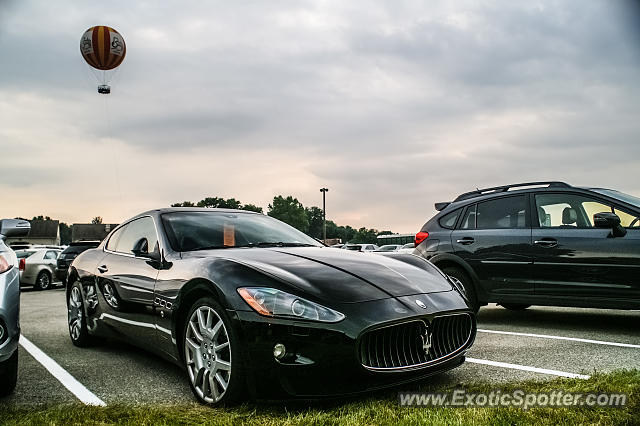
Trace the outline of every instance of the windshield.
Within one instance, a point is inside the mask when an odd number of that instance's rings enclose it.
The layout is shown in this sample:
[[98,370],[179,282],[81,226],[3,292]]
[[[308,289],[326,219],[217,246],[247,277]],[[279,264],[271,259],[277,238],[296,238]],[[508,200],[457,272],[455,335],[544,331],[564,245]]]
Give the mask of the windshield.
[[640,198],[630,195],[623,193],[619,191],[607,189],[593,189],[593,191],[602,194],[622,201],[637,207],[640,208]]
[[317,241],[292,227],[280,221],[265,215],[237,212],[239,213],[219,212],[175,212],[162,215],[162,221],[172,248],[177,251],[189,251],[209,249],[221,249],[239,247],[305,246],[321,246]]
[[396,245],[384,245],[380,247],[379,248],[377,251],[393,251],[397,249],[399,247]]

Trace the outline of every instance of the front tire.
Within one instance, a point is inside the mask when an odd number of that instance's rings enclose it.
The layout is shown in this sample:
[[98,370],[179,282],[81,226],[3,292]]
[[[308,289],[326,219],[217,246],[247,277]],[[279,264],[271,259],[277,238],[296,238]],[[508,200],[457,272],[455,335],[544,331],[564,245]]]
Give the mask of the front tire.
[[469,304],[469,307],[475,312],[473,313],[478,313],[480,307],[477,298],[475,287],[471,279],[465,271],[460,268],[456,267],[446,267],[441,270],[445,274],[453,277],[457,279],[462,285],[464,287]]
[[238,338],[224,309],[213,299],[208,297],[197,300],[188,313],[183,332],[183,351],[185,367],[191,388],[196,397],[200,402],[211,405],[236,402],[243,396],[245,384],[244,369],[242,365]]
[[36,279],[36,281],[34,287],[37,290],[46,290],[50,288],[52,280],[50,274],[46,271],[41,271],[38,275]]
[[17,382],[18,368],[18,350],[16,349],[14,353],[9,359],[1,363],[0,364],[0,383],[3,383],[0,387],[0,396],[5,396],[10,394],[15,388]]
[[82,292],[82,288],[79,282],[75,282],[70,289],[68,293],[67,306],[68,304],[68,324],[69,334],[73,344],[78,347],[89,347],[93,342],[92,336],[88,332]]

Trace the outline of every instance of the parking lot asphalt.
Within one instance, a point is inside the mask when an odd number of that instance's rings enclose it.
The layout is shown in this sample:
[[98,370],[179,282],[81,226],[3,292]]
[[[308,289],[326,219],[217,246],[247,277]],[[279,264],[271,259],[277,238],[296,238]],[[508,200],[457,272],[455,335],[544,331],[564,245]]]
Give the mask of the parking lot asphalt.
[[[467,354],[469,361],[460,367],[431,379],[436,384],[461,384],[479,382],[499,383],[527,379],[548,379],[560,373],[589,375],[596,371],[605,372],[622,368],[640,368],[640,312],[588,309],[533,307],[523,311],[510,311],[495,305],[481,308],[478,318],[478,334],[475,343]],[[120,403],[136,404],[153,403],[170,404],[195,402],[185,376],[180,368],[149,353],[125,344],[111,342],[84,349],[73,346],[67,333],[65,290],[61,287],[43,292],[24,290],[21,296],[21,319],[22,335],[51,358],[92,393],[107,404]],[[21,345],[20,350],[18,386],[10,396],[0,399],[0,404],[22,405],[78,402],[75,396]],[[489,365],[496,362],[508,365]]]

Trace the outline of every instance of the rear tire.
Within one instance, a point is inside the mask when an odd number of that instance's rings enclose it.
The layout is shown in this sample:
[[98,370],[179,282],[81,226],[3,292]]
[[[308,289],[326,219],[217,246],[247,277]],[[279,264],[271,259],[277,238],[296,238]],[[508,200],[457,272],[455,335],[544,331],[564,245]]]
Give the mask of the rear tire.
[[532,305],[527,304],[507,303],[503,304],[499,304],[506,309],[514,311],[521,311],[526,309],[530,307]]
[[7,360],[1,363],[0,364],[0,396],[4,396],[8,395],[13,391],[15,387],[17,382],[18,368],[18,350],[16,349],[13,355]]
[[477,299],[477,295],[474,284],[471,279],[465,271],[458,267],[446,267],[442,269],[442,272],[455,278],[459,280],[464,288],[466,293],[467,298],[469,302],[470,308],[475,312],[473,313],[478,313],[480,307]]
[[246,394],[245,368],[243,361],[240,341],[225,311],[216,300],[210,297],[203,297],[195,302],[188,313],[183,329],[182,349],[185,368],[191,389],[199,402],[210,405],[232,404],[240,401]]
[[93,338],[88,332],[82,292],[82,288],[79,282],[75,282],[71,287],[68,293],[67,303],[68,309],[68,324],[69,334],[73,344],[78,347],[87,347],[93,345]]
[[51,276],[47,271],[41,271],[38,275],[35,282],[34,287],[37,290],[46,290],[50,288],[51,286],[52,281]]

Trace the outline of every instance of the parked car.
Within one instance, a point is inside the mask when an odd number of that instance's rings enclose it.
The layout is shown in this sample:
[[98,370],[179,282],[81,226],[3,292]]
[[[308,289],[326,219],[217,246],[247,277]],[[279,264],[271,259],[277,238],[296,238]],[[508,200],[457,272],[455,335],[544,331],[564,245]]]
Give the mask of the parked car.
[[339,249],[343,248],[344,244],[343,243],[339,243],[337,244],[332,245],[329,247],[334,248],[339,248]]
[[268,216],[247,211],[219,209],[168,208],[140,214],[115,228],[98,248],[85,251],[72,261],[67,288],[69,333],[74,345],[84,347],[99,338],[120,338],[163,357],[183,367],[196,399],[209,404],[245,399],[249,395],[265,395],[270,398],[298,396],[306,397],[337,396],[413,382],[460,365],[476,334],[476,323],[459,282],[449,279],[430,263],[413,255],[366,255],[331,249],[286,224]]
[[347,243],[341,248],[352,251],[367,252],[372,252],[379,248],[378,247],[378,246],[374,244],[359,244]]
[[46,290],[50,288],[53,282],[53,279],[57,265],[57,259],[62,250],[57,249],[28,249],[26,250],[19,250],[15,252],[19,260],[20,282],[22,286],[31,285],[37,290]]
[[407,243],[397,250],[397,252],[407,254],[413,254],[413,253],[415,250],[415,243]]
[[396,252],[401,246],[402,245],[392,244],[389,244],[381,246],[374,250],[374,252]]
[[58,257],[55,273],[56,278],[66,284],[68,268],[72,261],[76,257],[87,249],[99,247],[100,241],[79,241],[70,243],[68,247],[63,250]]
[[0,220],[0,397],[12,392],[16,385],[18,370],[18,342],[20,334],[19,318],[20,298],[20,288],[18,267],[18,261],[12,249],[5,244],[5,238],[27,236],[31,227],[28,221],[10,219]]
[[475,307],[491,302],[497,303],[508,309],[524,309],[532,305],[538,305],[633,309],[640,308],[640,198],[609,189],[577,187],[561,182],[532,182],[476,190],[459,195],[453,202],[436,203],[437,214],[427,222],[416,236],[417,252],[447,273],[461,281]]

